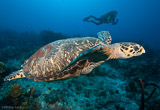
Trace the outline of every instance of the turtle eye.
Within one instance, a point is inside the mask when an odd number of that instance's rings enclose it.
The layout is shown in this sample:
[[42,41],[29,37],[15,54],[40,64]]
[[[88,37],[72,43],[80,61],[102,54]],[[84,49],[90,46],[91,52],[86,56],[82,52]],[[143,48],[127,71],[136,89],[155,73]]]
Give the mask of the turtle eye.
[[135,51],[138,51],[139,50],[138,46],[135,46],[133,47]]

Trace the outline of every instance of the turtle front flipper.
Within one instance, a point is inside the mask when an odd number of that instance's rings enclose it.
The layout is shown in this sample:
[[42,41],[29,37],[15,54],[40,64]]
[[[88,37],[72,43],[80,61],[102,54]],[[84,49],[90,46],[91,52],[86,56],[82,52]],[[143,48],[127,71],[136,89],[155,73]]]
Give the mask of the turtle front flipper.
[[110,34],[109,31],[101,31],[97,33],[98,37],[103,43],[108,45],[111,44],[112,39]]
[[[81,70],[81,69],[86,67],[88,65],[87,61],[88,62],[91,62],[88,64],[93,64],[92,63],[97,65],[102,63],[107,59],[108,59],[112,51],[112,50],[105,45],[99,45],[95,46],[91,48],[85,52],[81,54],[76,58],[67,66],[62,69],[63,70],[58,73],[61,73],[67,71],[74,70],[74,68],[75,66],[72,65],[77,65],[77,67],[76,66],[75,70]],[[79,69],[77,69],[78,66]],[[95,67],[94,65],[93,67]]]
[[23,70],[22,69],[17,71],[16,71],[11,74],[10,75],[5,77],[4,80],[5,81],[9,81],[14,79],[23,78],[25,77]]

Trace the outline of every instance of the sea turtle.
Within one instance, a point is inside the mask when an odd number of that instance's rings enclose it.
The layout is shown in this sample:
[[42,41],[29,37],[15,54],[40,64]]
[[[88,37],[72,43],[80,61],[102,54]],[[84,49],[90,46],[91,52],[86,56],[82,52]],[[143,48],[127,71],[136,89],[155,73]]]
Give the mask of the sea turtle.
[[98,33],[97,32],[98,38],[92,37],[72,38],[60,40],[50,43],[42,47],[27,60],[23,64],[21,69],[11,74],[4,79],[5,81],[20,78],[24,78],[31,79],[37,81],[50,81],[69,78],[74,77],[80,76],[82,74],[87,74],[91,72],[94,68],[101,64],[110,59],[125,59],[140,55],[144,53],[145,53],[145,51],[143,47],[138,44],[129,42],[125,42],[112,44],[110,45],[112,39],[110,33],[107,31],[102,31]]

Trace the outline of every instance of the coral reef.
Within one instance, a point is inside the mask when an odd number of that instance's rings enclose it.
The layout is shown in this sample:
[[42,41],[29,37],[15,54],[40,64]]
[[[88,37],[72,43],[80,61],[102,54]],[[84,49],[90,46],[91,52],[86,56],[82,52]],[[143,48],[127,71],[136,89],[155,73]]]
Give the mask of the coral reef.
[[[57,39],[68,37],[67,36],[49,31],[44,31],[39,35],[32,33],[23,33],[19,34],[15,32],[9,31],[5,32],[0,32],[0,36],[2,35],[6,37],[0,37],[0,40],[4,40],[3,44],[4,45],[0,44],[0,61],[4,62],[6,67],[6,72],[1,73],[0,88],[0,107],[6,107],[4,106],[12,107],[13,109],[17,109],[13,107],[18,107],[22,109],[39,110],[51,110],[55,109],[64,110],[96,110],[94,109],[102,110],[106,109],[111,110],[136,110],[140,109],[141,103],[142,89],[138,79],[143,79],[143,84],[145,88],[144,96],[150,96],[155,87],[156,90],[150,99],[145,102],[144,105],[145,109],[150,110],[159,110],[160,106],[160,59],[159,61],[160,52],[152,52],[155,51],[146,46],[147,53],[140,57],[127,60],[111,60],[96,68],[90,74],[86,75],[80,77],[63,80],[47,82],[41,81],[34,81],[26,79],[18,79],[7,82],[3,82],[3,78],[14,71],[19,69],[21,64],[42,45]],[[20,35],[24,36],[25,42],[29,42],[29,45],[24,45],[24,39],[23,41]],[[5,38],[9,39],[14,40],[14,43],[9,42],[5,41]],[[12,35],[17,39],[12,39]],[[46,42],[41,42],[46,39]],[[52,38],[53,34],[55,36]]]
[[5,70],[5,64],[1,62],[0,63],[0,73],[3,73]]
[[42,44],[47,44],[56,40],[67,38],[69,37],[65,35],[63,35],[63,34],[59,32],[59,33],[54,32],[50,30],[43,30],[45,31],[41,31],[40,36],[40,40],[43,41]]
[[140,110],[144,110],[145,106],[144,108],[144,103],[151,98],[154,93],[156,89],[155,87],[154,89],[150,95],[149,94],[148,98],[145,99],[144,96],[145,92],[143,83],[142,79],[140,79],[141,89],[142,87],[142,92],[141,101]]
[[15,83],[12,87],[10,91],[10,96],[14,98],[15,98],[19,97],[22,93],[22,89],[21,89],[20,85]]

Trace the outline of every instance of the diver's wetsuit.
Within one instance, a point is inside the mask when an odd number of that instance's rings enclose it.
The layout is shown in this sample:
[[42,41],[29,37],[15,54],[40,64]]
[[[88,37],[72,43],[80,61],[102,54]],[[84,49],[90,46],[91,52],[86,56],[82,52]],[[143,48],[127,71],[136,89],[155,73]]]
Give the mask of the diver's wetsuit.
[[[110,22],[113,26],[114,25],[118,23],[118,19],[115,20],[115,19],[117,15],[117,11],[111,11],[103,15],[99,18],[94,17],[96,16],[92,16],[92,15],[87,17],[83,19],[83,21],[90,22],[95,23],[93,24],[99,25],[105,23],[109,24]],[[95,21],[93,20],[88,20],[91,18],[95,19]],[[98,21],[98,22],[97,23],[97,21]]]

